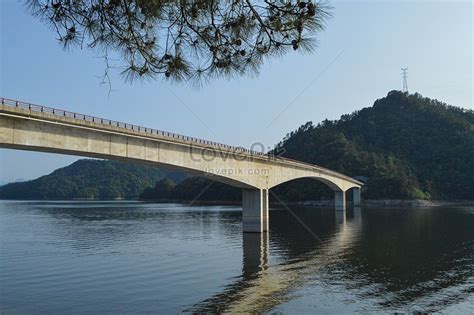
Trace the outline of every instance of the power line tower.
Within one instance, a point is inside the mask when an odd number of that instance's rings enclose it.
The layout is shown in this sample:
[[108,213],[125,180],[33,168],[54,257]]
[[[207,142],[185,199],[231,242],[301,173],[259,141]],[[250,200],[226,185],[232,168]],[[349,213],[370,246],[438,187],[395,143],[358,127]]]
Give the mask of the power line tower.
[[402,72],[403,83],[403,87],[402,91],[404,92],[408,92],[407,77],[408,77],[407,72],[408,68],[401,68]]

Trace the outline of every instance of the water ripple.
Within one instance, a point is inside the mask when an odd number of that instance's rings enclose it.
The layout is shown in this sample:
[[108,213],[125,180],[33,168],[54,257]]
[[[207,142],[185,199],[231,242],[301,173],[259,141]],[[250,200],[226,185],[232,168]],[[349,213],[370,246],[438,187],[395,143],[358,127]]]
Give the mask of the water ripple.
[[398,211],[363,210],[359,212],[348,212],[345,217],[329,209],[294,209],[296,213],[322,242],[317,239],[284,210],[272,209],[270,217],[271,235],[241,235],[241,208],[232,206],[189,206],[177,204],[145,204],[133,202],[0,202],[0,313],[60,313],[73,311],[79,313],[175,313],[183,311],[201,313],[242,312],[322,313],[375,312],[385,313],[423,311],[457,313],[474,313],[474,217],[472,208],[463,208]]

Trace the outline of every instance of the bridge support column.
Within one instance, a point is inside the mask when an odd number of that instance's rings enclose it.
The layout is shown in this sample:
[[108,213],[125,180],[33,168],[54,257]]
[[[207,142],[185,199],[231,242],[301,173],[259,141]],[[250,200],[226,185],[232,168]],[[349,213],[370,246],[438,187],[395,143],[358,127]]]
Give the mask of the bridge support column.
[[345,191],[335,191],[335,209],[339,211],[344,211],[346,208],[346,204]]
[[268,198],[268,190],[264,189],[243,189],[243,232],[249,232],[260,233],[266,231],[268,231],[269,227]]
[[353,206],[356,207],[360,207],[361,203],[361,188],[356,187],[352,189],[353,199]]
[[268,189],[264,189],[262,190],[263,204],[262,212],[263,220],[263,231],[269,231],[269,191]]

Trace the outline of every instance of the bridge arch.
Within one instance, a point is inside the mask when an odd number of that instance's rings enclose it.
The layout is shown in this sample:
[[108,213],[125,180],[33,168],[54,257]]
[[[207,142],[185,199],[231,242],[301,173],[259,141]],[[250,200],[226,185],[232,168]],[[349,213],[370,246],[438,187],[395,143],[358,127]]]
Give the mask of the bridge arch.
[[304,169],[297,169],[292,172],[286,173],[282,173],[282,176],[276,177],[269,185],[269,189],[285,183],[290,182],[294,180],[306,178],[312,179],[325,184],[329,187],[334,191],[346,191],[352,188],[360,188],[362,184],[346,176],[342,177],[338,176],[340,173],[332,172],[325,172],[315,171]]
[[293,178],[288,178],[284,180],[278,181],[275,184],[274,182],[272,187],[269,188],[273,188],[283,184],[295,181],[299,179],[311,179],[317,181],[326,185],[330,188],[335,191],[342,191],[344,187],[340,187],[335,181],[332,181],[324,177],[320,177],[312,175],[313,176],[307,175],[300,175],[302,176],[291,177]]
[[[316,182],[321,183],[331,190],[334,194],[334,205],[337,210],[345,210],[346,206],[346,196],[349,191],[352,195],[352,204],[355,206],[360,206],[361,185],[353,184],[335,179],[331,180],[323,176],[306,175],[302,174],[304,175],[297,176],[284,180],[280,180],[277,185],[272,186],[271,188],[274,189],[282,185],[293,182],[297,182],[304,179],[312,180]],[[314,187],[316,192],[319,188]]]

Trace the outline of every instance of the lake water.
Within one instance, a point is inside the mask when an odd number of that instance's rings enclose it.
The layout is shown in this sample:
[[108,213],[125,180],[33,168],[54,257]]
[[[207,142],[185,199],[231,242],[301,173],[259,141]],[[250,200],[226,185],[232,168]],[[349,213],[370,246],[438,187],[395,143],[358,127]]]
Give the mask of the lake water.
[[271,209],[270,214],[270,234],[242,234],[241,229],[241,212],[239,206],[197,206],[126,202],[4,202],[0,204],[0,313],[129,313],[228,312],[313,313],[341,314],[355,312],[368,313],[383,313],[429,311],[445,313],[474,314],[474,207],[392,210],[358,209],[339,212],[329,209],[293,209],[293,214],[284,209]]

